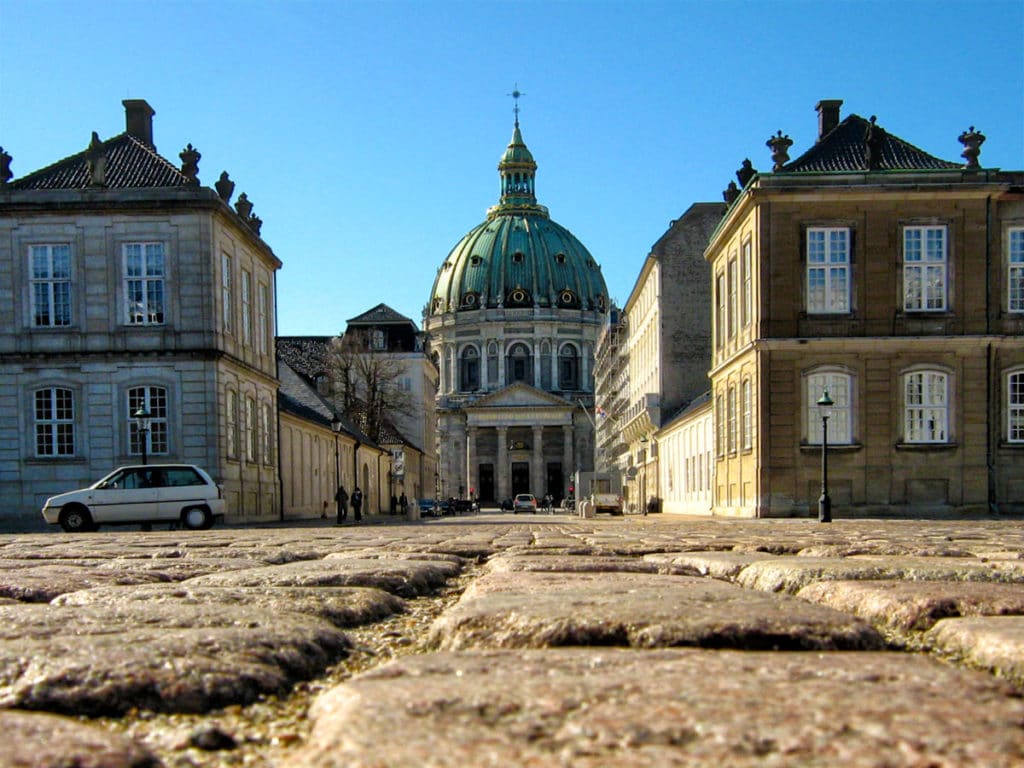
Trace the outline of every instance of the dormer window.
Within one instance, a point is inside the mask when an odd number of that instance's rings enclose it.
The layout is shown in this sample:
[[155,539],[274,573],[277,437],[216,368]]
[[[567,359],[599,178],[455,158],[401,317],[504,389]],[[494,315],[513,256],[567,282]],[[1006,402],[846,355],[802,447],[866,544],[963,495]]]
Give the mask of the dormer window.
[[471,266],[479,266],[482,262],[482,258],[478,255],[472,255],[470,261]]
[[519,251],[513,253],[512,257],[513,263],[519,264],[523,263],[525,257],[523,253]]
[[564,253],[559,252],[554,256],[556,263],[561,264],[565,263],[566,258]]

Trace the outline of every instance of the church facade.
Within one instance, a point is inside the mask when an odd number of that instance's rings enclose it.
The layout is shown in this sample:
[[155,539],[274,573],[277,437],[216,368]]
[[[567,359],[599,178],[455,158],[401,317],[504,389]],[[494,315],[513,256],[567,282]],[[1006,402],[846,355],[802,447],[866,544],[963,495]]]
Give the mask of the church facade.
[[422,323],[440,379],[436,403],[438,462],[434,493],[440,497],[471,497],[486,502],[499,502],[520,493],[550,494],[557,500],[571,492],[577,472],[592,470],[594,453],[593,372],[594,346],[608,308],[607,289],[598,264],[579,240],[552,219],[535,197],[536,162],[523,140],[517,115],[512,138],[498,165],[501,187],[500,202],[488,210],[486,220],[466,233],[439,267]]

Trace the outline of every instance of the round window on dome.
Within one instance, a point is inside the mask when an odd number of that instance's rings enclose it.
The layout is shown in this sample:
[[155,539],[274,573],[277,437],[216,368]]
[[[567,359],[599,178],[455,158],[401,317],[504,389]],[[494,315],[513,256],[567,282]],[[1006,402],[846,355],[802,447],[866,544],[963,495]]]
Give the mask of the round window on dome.
[[564,307],[575,307],[578,303],[576,296],[571,290],[566,289],[560,292],[558,299],[560,305]]
[[476,308],[479,302],[479,296],[474,292],[467,292],[462,299],[462,306],[466,308]]
[[508,296],[507,303],[508,306],[530,306],[532,302],[529,294],[523,288],[516,288],[511,291]]

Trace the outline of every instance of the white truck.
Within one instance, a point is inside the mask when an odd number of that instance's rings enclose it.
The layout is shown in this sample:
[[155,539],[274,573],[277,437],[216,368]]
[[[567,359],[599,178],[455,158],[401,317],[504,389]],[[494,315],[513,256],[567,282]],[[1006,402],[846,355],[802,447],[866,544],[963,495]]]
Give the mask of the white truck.
[[581,473],[581,480],[584,484],[584,492],[581,497],[589,496],[594,512],[603,512],[618,515],[623,515],[623,499],[621,493],[621,483],[618,473],[610,473],[597,472],[593,473]]

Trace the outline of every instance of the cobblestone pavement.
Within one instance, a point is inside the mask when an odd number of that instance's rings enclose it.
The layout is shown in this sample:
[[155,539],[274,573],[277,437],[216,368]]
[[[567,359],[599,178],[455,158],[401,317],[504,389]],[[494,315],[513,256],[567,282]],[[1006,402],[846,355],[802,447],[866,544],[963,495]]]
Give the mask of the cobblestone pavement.
[[0,766],[154,767],[217,766],[502,766],[1024,766],[1024,520],[967,521],[841,520],[826,526],[810,520],[736,521],[651,517],[595,518],[487,514],[430,521],[338,527],[321,523],[210,530],[0,536],[0,729]]

